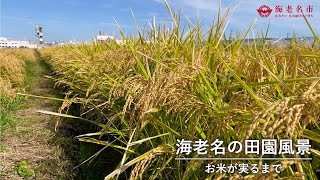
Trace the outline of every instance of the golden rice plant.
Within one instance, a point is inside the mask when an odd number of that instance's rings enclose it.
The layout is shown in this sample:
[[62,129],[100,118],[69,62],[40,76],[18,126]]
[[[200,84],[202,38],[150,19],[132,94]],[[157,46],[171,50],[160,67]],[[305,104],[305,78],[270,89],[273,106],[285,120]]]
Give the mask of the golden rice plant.
[[24,65],[22,60],[20,59],[14,54],[15,52],[9,49],[1,49],[0,54],[0,82],[1,86],[0,87],[1,95],[12,95],[13,93],[14,88],[15,88],[23,83],[25,75]]
[[35,54],[33,49],[20,48],[18,49],[10,49],[11,53],[18,57],[19,59],[33,61],[33,62],[37,60],[36,59]]
[[[200,23],[194,24],[186,17],[188,23],[184,26],[179,16],[173,14],[168,4],[166,4],[174,25],[174,29],[168,29],[165,24],[156,26],[155,18],[146,28],[140,29],[137,25],[138,38],[127,37],[118,26],[124,43],[111,42],[73,45],[41,49],[41,55],[52,67],[55,72],[52,78],[60,85],[66,87],[69,92],[73,92],[74,98],[69,98],[68,102],[82,103],[81,117],[61,113],[40,111],[44,113],[87,121],[96,125],[99,131],[79,136],[80,141],[112,147],[123,152],[123,157],[116,169],[106,179],[115,178],[132,166],[130,179],[235,179],[244,178],[251,179],[296,178],[316,179],[317,164],[320,153],[319,111],[320,99],[320,49],[316,46],[307,46],[292,43],[289,47],[277,47],[266,44],[267,33],[263,34],[251,45],[242,45],[254,25],[231,41],[225,39],[225,28],[228,23],[228,10],[223,17],[220,12],[209,30],[203,29]],[[176,154],[176,139],[201,140],[212,142],[219,139],[227,143],[236,140],[243,142],[248,139],[289,138],[295,142],[300,138],[307,138],[311,140],[311,154],[305,157],[313,157],[313,161],[294,162],[290,161],[271,161],[271,163],[281,163],[284,168],[280,174],[273,172],[269,174],[207,174],[204,170],[207,163],[218,163],[222,161],[175,161],[176,157],[188,157]],[[244,153],[218,156],[209,153],[203,157],[247,157]],[[105,140],[105,136],[112,136],[117,140],[110,142]],[[262,161],[251,160],[250,163],[262,164]],[[318,37],[315,35],[315,44],[319,44]],[[243,163],[243,161],[236,160],[231,163]],[[195,158],[200,156],[192,153]],[[285,155],[286,158],[294,155]],[[261,157],[250,155],[249,157]]]

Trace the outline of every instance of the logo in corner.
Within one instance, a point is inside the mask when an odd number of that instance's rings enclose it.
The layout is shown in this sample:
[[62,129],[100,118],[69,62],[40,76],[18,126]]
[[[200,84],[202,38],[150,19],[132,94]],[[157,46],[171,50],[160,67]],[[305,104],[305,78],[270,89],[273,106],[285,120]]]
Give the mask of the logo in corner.
[[272,10],[269,6],[265,5],[261,5],[263,6],[259,7],[259,9],[257,9],[257,11],[261,17],[265,17],[264,18],[269,16],[271,14]]

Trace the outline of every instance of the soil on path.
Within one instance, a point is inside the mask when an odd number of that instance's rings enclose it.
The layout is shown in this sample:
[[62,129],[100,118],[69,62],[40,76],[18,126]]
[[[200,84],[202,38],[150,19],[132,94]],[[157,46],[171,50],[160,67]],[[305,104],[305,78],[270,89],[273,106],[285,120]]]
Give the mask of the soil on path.
[[[55,123],[51,116],[37,113],[38,110],[56,111],[58,107],[57,103],[51,100],[28,97],[26,101],[27,108],[16,111],[14,115],[19,119],[15,129],[12,130],[3,134],[2,135],[4,151],[0,153],[0,180],[37,179],[64,179],[71,176],[72,167],[71,163],[65,155],[62,149],[56,141],[57,138],[53,128]],[[48,97],[49,96],[53,96],[54,92],[52,88],[52,82],[43,76],[47,73],[44,67],[41,66],[37,61],[35,71],[36,77],[34,81],[31,85],[31,91],[29,94]],[[28,178],[22,174],[18,174],[17,169],[20,166],[20,170],[32,170],[32,176]],[[22,161],[26,161],[26,168],[19,165]]]

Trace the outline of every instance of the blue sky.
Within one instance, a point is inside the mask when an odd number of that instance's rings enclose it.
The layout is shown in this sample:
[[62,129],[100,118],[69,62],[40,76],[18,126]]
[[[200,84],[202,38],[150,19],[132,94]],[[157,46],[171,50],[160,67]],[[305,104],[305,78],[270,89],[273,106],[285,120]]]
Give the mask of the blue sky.
[[[46,41],[86,40],[89,40],[101,30],[105,32],[109,35],[119,34],[114,22],[113,17],[115,18],[127,34],[135,34],[136,32],[130,9],[133,11],[140,27],[144,27],[142,26],[155,15],[157,22],[165,21],[170,25],[170,19],[169,14],[162,0],[56,0],[1,0],[1,36],[17,39],[23,39],[35,41],[34,28],[37,24],[43,26]],[[278,5],[282,6],[284,10],[289,5],[295,7],[300,5],[304,8],[309,5],[313,5],[313,17],[308,19],[317,33],[320,33],[320,5],[319,0],[223,0],[222,6],[224,10],[228,7],[235,8],[231,13],[229,25],[226,31],[228,33],[232,30],[234,33],[241,30],[245,31],[255,19],[258,19],[254,29],[250,34],[251,37],[256,36],[257,32],[265,28],[270,20],[271,27],[270,32],[270,36],[275,37],[286,37],[288,33],[296,32],[300,36],[311,36],[311,33],[306,24],[303,18],[275,18],[275,6]],[[216,16],[219,2],[218,0],[168,0],[171,8],[181,13],[183,20],[185,15],[194,21],[199,14],[204,28],[208,27]],[[267,18],[260,17],[256,10],[262,5],[269,5],[273,10],[272,14]]]

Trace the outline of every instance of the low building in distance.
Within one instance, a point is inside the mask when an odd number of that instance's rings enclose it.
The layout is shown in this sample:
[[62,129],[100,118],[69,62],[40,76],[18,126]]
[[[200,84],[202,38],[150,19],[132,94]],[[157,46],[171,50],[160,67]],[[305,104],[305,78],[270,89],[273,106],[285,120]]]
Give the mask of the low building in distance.
[[24,40],[13,40],[8,38],[2,37],[0,37],[0,48],[37,48],[37,45],[28,41]]
[[99,34],[93,38],[93,41],[96,42],[104,42],[114,40],[115,40],[117,39],[113,36],[109,36],[104,33],[105,32],[99,31]]

